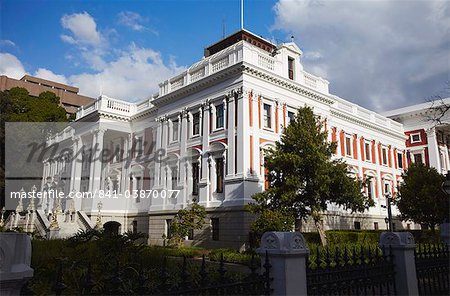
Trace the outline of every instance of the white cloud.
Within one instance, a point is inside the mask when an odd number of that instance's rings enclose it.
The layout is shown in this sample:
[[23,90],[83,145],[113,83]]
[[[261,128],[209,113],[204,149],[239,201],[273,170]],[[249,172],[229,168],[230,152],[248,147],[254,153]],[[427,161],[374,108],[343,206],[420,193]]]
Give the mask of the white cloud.
[[0,53],[0,75],[5,75],[12,78],[19,79],[25,75],[26,73],[24,68],[22,64],[17,57],[11,54],[7,53]]
[[134,12],[128,11],[123,11],[118,14],[118,20],[119,24],[123,25],[132,29],[133,30],[137,31],[141,31],[145,29],[145,28],[142,24],[143,20],[144,21],[143,17],[139,14]]
[[69,79],[71,83],[80,88],[80,92],[95,97],[102,94],[115,98],[133,101],[144,98],[149,96],[158,90],[158,83],[181,72],[185,68],[177,66],[174,62],[164,63],[160,54],[152,49],[135,47],[135,45],[131,45],[127,50],[123,52],[117,59],[107,64],[103,70],[95,73],[84,73],[70,76]]
[[[281,0],[274,6],[275,22],[271,30],[282,30],[287,36],[294,34],[296,41],[305,53],[305,69],[329,79],[331,91],[342,97],[376,110],[388,109],[424,101],[428,97],[439,91],[450,77],[449,65],[450,57],[449,51],[450,1],[359,1]],[[312,53],[320,53],[320,56]]]
[[60,36],[63,41],[71,44],[88,45],[98,46],[102,42],[104,41],[101,33],[97,30],[97,26],[95,21],[91,15],[86,12],[81,13],[76,13],[68,15],[64,15],[61,19],[61,23],[64,28],[69,30],[72,34],[72,36],[64,34]]
[[69,84],[66,77],[63,75],[59,75],[54,73],[50,70],[43,68],[39,68],[34,74],[34,76],[44,79],[57,82],[64,84]]
[[0,40],[0,46],[3,47],[16,47],[16,45],[13,41],[6,39],[4,40]]
[[118,19],[118,23],[135,31],[147,31],[157,36],[159,35],[158,31],[155,30],[143,24],[148,22],[148,19],[135,12],[129,11],[122,11],[117,15]]

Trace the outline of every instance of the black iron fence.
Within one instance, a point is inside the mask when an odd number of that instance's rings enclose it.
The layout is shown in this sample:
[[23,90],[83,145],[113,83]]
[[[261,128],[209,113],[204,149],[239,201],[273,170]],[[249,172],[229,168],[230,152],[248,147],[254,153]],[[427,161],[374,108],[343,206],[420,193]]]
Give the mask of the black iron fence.
[[449,246],[442,244],[427,244],[423,245],[419,245],[415,251],[415,256],[416,270],[419,292],[420,295],[450,295],[449,286],[449,267],[450,263],[449,250]]
[[142,267],[136,268],[132,266],[120,266],[118,262],[108,278],[94,279],[92,270],[94,266],[90,263],[84,267],[76,283],[70,282],[71,290],[65,276],[71,270],[64,270],[68,265],[61,262],[53,288],[56,295],[74,293],[74,285],[77,289],[76,294],[85,295],[203,295],[270,295],[271,291],[270,284],[272,280],[269,275],[271,265],[267,254],[265,254],[265,263],[259,272],[261,263],[260,258],[253,256],[249,266],[249,272],[244,274],[228,271],[222,255],[217,268],[210,266],[204,255],[199,263],[194,262],[183,257],[181,262],[165,257],[159,270],[146,270]]
[[390,249],[368,248],[336,248],[335,249],[323,248],[318,248],[311,251],[307,266],[307,287],[308,295],[395,295],[396,291],[395,285],[393,259],[392,252]]

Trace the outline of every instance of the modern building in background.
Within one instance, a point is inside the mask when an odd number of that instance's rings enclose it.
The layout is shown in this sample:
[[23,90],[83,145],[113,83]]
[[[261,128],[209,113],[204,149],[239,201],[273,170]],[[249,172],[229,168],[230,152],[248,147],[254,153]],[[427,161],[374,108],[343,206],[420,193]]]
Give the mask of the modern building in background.
[[57,95],[60,99],[61,106],[65,108],[67,114],[74,114],[80,106],[86,105],[94,101],[94,99],[89,97],[78,94],[79,88],[67,85],[27,75],[24,76],[19,80],[8,77],[4,75],[0,75],[0,91],[10,90],[15,87],[21,87],[27,89],[30,95],[36,97],[43,92],[50,91]]
[[[274,44],[246,30],[240,30],[205,49],[205,57],[190,67],[186,71],[159,84],[159,92],[136,104],[103,96],[76,112],[76,125],[51,139],[48,144],[58,143],[62,153],[51,159],[46,159],[44,167],[44,180],[67,179],[62,185],[65,192],[98,192],[93,198],[68,200],[57,211],[42,204],[38,212],[41,217],[34,222],[47,221],[52,210],[58,218],[61,235],[66,235],[80,228],[89,228],[100,222],[103,227],[123,232],[134,231],[148,233],[150,244],[164,244],[164,239],[170,237],[170,223],[176,212],[196,200],[207,209],[209,222],[204,229],[194,232],[188,240],[195,245],[230,247],[243,247],[249,238],[249,229],[252,217],[243,207],[253,200],[250,196],[267,188],[264,164],[264,148],[273,146],[300,106],[310,106],[321,119],[331,141],[338,143],[334,157],[346,160],[353,177],[369,182],[365,193],[374,200],[375,206],[362,214],[352,214],[332,205],[323,220],[325,229],[386,229],[386,193],[395,194],[403,172],[408,166],[417,146],[411,146],[411,129],[403,124],[338,97],[329,92],[329,82],[306,71],[302,63],[302,52],[295,43]],[[99,161],[98,152],[105,148],[121,152],[108,161]],[[132,191],[150,190],[157,193],[151,199],[144,196],[129,198]],[[117,192],[119,199],[101,198],[98,190]],[[396,228],[418,228],[414,223],[395,221]],[[429,151],[436,148],[425,134],[421,134],[419,141],[427,138]],[[68,163],[68,154],[81,150],[75,159]],[[314,230],[310,223],[304,223],[301,228],[306,231]],[[41,188],[50,188],[44,181]],[[171,190],[180,191],[176,197]],[[99,147],[92,154],[91,147]],[[448,161],[448,148],[444,157]]]

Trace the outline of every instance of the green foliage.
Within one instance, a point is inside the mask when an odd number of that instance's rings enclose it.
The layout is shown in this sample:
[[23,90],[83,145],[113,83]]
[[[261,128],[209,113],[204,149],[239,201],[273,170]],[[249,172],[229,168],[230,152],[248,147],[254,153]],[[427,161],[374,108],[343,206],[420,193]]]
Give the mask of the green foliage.
[[[0,150],[5,150],[5,122],[68,122],[65,109],[59,105],[59,98],[53,92],[43,92],[37,97],[32,97],[25,88],[16,87],[6,91],[0,92]],[[47,124],[44,129],[42,126],[30,127],[26,130],[14,131],[17,136],[15,140],[20,143],[22,140],[41,142],[52,132],[56,131],[57,127],[52,124]],[[5,185],[5,171],[4,162],[2,159],[0,170],[0,192],[3,201],[3,197]],[[42,167],[29,169],[38,171],[42,172]],[[24,187],[34,185],[24,182]],[[19,167],[23,164],[16,164]]]
[[399,189],[399,196],[393,201],[400,211],[402,220],[411,220],[417,223],[426,225],[433,230],[436,225],[443,223],[448,220],[450,211],[449,206],[450,202],[450,198],[442,189],[442,184],[445,180],[445,177],[437,172],[436,168],[429,168],[422,164],[412,164],[403,175],[403,183]]
[[184,209],[180,209],[175,216],[171,223],[172,236],[169,240],[169,245],[181,247],[182,244],[186,236],[188,236],[190,232],[194,230],[198,230],[202,229],[205,222],[206,214],[205,208],[194,201],[191,205]]
[[255,202],[247,207],[249,211],[258,215],[256,220],[252,227],[253,231],[260,235],[265,231],[270,230],[284,231],[291,230],[295,219],[305,219],[312,216],[315,221],[320,221],[320,213],[327,210],[328,203],[334,203],[352,212],[361,212],[374,204],[372,200],[364,196],[362,192],[363,186],[362,182],[350,178],[347,165],[339,160],[331,160],[332,153],[335,149],[335,143],[327,142],[327,132],[323,130],[321,121],[308,106],[299,109],[295,117],[286,128],[275,148],[267,150],[264,163],[265,167],[269,172],[270,188],[263,192],[252,195]]
[[[223,258],[224,262],[225,262],[248,265],[251,261],[252,255],[250,254],[245,253],[241,253],[235,250],[231,249],[225,249],[221,248],[223,249],[215,249],[210,251],[208,255],[208,258],[212,261],[220,261],[223,254]],[[255,262],[259,262],[259,257],[255,257]]]

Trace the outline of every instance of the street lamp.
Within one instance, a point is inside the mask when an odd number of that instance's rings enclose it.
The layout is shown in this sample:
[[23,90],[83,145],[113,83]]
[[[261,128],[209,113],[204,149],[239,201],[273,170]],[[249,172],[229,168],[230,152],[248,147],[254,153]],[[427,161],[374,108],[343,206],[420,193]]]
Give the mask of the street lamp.
[[387,221],[389,228],[388,226],[388,231],[391,232],[393,231],[392,216],[391,202],[392,198],[390,192],[388,192],[385,194],[386,200],[386,205],[388,214]]

